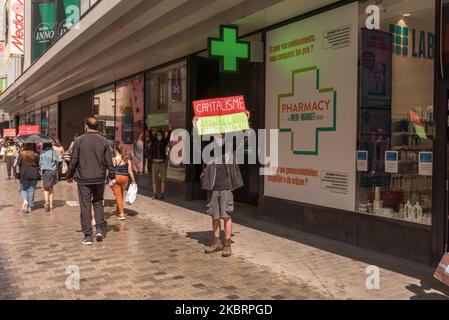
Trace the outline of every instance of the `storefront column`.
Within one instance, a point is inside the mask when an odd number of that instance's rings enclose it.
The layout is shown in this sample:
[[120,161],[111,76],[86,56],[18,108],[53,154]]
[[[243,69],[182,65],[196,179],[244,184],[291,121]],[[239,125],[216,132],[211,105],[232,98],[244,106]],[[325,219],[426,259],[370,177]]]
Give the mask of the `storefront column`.
[[[449,81],[446,75],[446,79],[442,79],[441,68],[441,42],[436,40],[436,61],[435,66],[436,70],[435,101],[435,120],[436,128],[434,145],[433,170],[434,174],[433,183],[433,203],[434,213],[432,222],[431,245],[431,264],[438,264],[446,246],[448,240],[447,233],[448,224],[447,185],[447,173],[448,169],[447,160],[448,107],[449,91]],[[436,39],[444,39],[444,35],[441,31],[441,0],[437,0],[436,20]]]

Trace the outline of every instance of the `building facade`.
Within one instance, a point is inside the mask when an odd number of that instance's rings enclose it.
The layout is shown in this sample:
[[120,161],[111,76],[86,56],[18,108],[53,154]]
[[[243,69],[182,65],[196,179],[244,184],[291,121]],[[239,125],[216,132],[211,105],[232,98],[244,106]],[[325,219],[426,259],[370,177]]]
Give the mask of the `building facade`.
[[[429,264],[438,262],[448,243],[447,160],[449,41],[449,6],[444,0],[374,1],[297,1],[293,0],[173,1],[110,0],[106,1],[34,1],[25,8],[25,27],[24,70],[0,97],[0,107],[9,114],[8,127],[16,128],[22,125],[38,125],[43,133],[59,138],[65,147],[83,130],[83,120],[90,115],[95,114],[100,122],[100,133],[109,140],[122,142],[132,155],[141,190],[151,190],[151,179],[146,150],[148,140],[157,130],[192,129],[192,101],[220,97],[242,95],[251,114],[250,125],[253,129],[279,129],[279,166],[268,176],[260,176],[258,165],[242,165],[245,187],[236,193],[237,200],[258,207],[258,216],[262,219],[344,242]],[[207,45],[209,37],[220,39],[219,25],[238,26],[239,38],[251,44],[251,58],[239,62],[237,72],[223,73],[220,59],[209,56]],[[205,198],[198,182],[202,166],[172,164],[168,164],[168,193],[190,200]],[[366,29],[367,6],[376,4],[380,11],[380,28]],[[225,43],[230,49],[235,42]],[[255,152],[247,146],[246,153]]]

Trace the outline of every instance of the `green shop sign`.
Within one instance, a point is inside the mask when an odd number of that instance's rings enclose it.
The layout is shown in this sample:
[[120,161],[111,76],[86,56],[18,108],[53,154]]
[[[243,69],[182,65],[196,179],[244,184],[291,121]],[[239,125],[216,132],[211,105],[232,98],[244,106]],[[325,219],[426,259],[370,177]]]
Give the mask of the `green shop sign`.
[[32,41],[32,62],[36,60],[66,32],[71,27],[79,20],[80,4],[80,0],[41,0],[32,3],[32,28],[33,32]]
[[406,57],[410,56],[411,57],[424,59],[433,60],[435,56],[435,34],[431,32],[427,32],[413,28],[408,28],[410,27],[391,24],[389,28],[391,33],[393,34],[393,50],[397,55],[401,55]]
[[214,58],[218,58],[220,61],[220,68],[222,73],[238,73],[238,61],[250,61],[250,42],[244,41],[239,41],[238,28],[237,26],[230,26],[220,25],[220,38],[208,38],[208,47],[209,55]]

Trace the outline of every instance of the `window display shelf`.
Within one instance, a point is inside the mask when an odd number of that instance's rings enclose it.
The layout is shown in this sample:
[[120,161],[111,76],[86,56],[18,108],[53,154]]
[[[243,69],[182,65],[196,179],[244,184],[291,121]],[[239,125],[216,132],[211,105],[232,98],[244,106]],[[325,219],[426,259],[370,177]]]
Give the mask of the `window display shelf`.
[[403,222],[412,223],[417,225],[430,226],[432,225],[431,218],[431,214],[426,214],[426,218],[424,220],[420,221],[408,220],[404,218],[401,218],[397,212],[393,212],[390,214],[379,214],[360,211],[357,211],[357,213],[371,216],[383,218],[391,220]]
[[401,146],[393,146],[392,149],[394,151],[431,151],[433,150],[433,146],[408,146],[405,145]]

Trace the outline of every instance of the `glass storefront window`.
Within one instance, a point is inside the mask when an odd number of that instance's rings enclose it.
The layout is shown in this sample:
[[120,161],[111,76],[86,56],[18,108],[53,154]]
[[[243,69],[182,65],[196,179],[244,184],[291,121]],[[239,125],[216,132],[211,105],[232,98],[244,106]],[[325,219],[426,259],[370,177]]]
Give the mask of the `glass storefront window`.
[[[359,212],[417,223],[430,225],[432,210],[432,166],[434,130],[434,111],[435,7],[435,1],[408,1],[387,0],[382,2],[381,31],[364,29],[366,14],[361,11],[360,90],[358,157],[357,201],[356,208]],[[367,5],[376,3],[371,0]]]
[[96,90],[94,94],[94,114],[97,118],[99,123],[99,131],[102,136],[109,140],[114,141],[115,139],[115,85],[112,85]]
[[41,133],[44,135],[49,136],[49,125],[50,111],[50,107],[48,106],[44,107],[43,107],[41,111]]
[[[147,78],[146,90],[147,94],[147,101],[145,121],[145,130],[146,150],[150,148],[151,140],[154,138],[157,131],[161,130],[168,135],[170,131],[181,128],[185,128],[186,124],[186,99],[187,83],[186,78],[187,70],[185,61],[157,70],[149,72]],[[172,181],[185,182],[185,177],[186,169],[184,165],[176,165],[168,161],[167,178]],[[146,173],[151,174],[150,162],[147,158]],[[167,149],[167,156],[172,146],[177,142],[172,140]]]
[[[40,121],[35,123],[37,126],[40,122],[41,130],[41,134],[52,137],[59,140],[58,133],[58,103],[51,105],[42,107],[40,114]],[[36,115],[37,113],[39,111],[36,111]]]
[[115,129],[115,139],[121,142],[132,156],[133,166],[133,170],[139,174],[143,174],[144,150],[144,126],[143,122],[144,106],[144,77],[142,75],[131,79],[125,80],[117,84],[116,89],[116,100],[117,106],[115,114],[116,114]]

